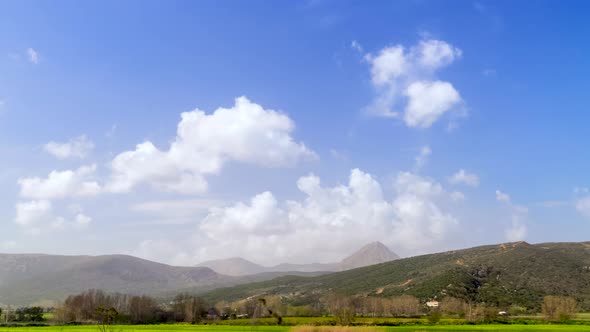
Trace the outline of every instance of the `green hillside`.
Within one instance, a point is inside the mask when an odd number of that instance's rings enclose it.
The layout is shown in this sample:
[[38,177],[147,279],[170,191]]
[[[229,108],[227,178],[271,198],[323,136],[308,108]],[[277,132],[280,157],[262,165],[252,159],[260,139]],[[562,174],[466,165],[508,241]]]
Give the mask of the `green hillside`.
[[545,243],[533,245],[523,242],[485,246],[407,258],[362,268],[315,277],[283,277],[268,281],[220,289],[204,294],[205,298],[211,301],[244,299],[251,296],[284,295],[291,301],[299,303],[311,302],[319,296],[331,292],[360,296],[390,296],[407,294],[416,296],[422,300],[441,298],[447,295],[462,298],[471,302],[503,307],[513,304],[539,310],[543,295],[567,295],[575,297],[584,311],[590,309],[590,242],[578,243]]

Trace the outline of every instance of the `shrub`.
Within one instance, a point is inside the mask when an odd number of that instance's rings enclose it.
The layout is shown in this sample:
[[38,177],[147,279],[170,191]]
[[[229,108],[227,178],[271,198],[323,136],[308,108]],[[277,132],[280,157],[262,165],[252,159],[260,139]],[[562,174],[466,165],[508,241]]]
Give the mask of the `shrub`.
[[559,321],[563,322],[572,319],[577,312],[577,304],[575,299],[571,297],[561,296],[546,296],[543,301],[542,310],[544,316],[546,320],[551,321]]

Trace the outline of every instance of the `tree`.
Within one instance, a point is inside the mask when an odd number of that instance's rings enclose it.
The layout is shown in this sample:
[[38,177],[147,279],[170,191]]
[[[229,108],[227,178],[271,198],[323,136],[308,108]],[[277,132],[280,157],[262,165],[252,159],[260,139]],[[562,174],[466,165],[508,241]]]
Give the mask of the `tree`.
[[474,306],[470,306],[467,316],[467,320],[477,322],[491,323],[497,319],[498,315],[498,309],[495,307],[488,307],[483,304],[479,304]]
[[25,314],[28,321],[35,322],[40,322],[44,320],[43,315],[43,308],[39,307],[27,307],[29,308],[25,308]]
[[420,310],[420,301],[416,297],[409,295],[404,295],[391,298],[389,305],[389,310],[392,316],[410,316],[419,314]]
[[264,298],[259,298],[257,301],[258,304],[256,308],[252,317],[252,324],[256,323],[258,318],[266,316],[272,317],[276,319],[277,326],[282,324],[282,316],[276,309],[272,309],[271,306],[273,304],[278,306],[275,298],[272,298],[272,301],[268,301]]
[[202,315],[205,311],[205,305],[201,299],[195,296],[188,293],[181,293],[174,298],[173,305],[174,316],[177,321],[182,321],[187,322],[193,324],[197,323],[201,321]]
[[468,304],[462,300],[451,296],[447,296],[441,301],[440,306],[441,311],[447,314],[453,314],[461,316],[464,316],[468,310]]
[[575,299],[571,297],[563,296],[545,296],[542,307],[542,311],[544,315],[546,320],[555,321],[566,321],[572,319],[577,312],[577,303]]
[[351,298],[342,295],[332,294],[328,300],[328,306],[331,313],[334,317],[338,325],[350,325],[354,320],[356,315],[354,303]]
[[442,313],[438,310],[432,310],[427,316],[429,322],[435,324],[439,322],[442,317]]
[[131,323],[136,324],[142,324],[147,323],[154,322],[155,318],[155,313],[158,309],[154,299],[148,296],[133,296],[129,299],[128,308],[128,312]]
[[96,315],[97,313],[99,323],[98,327],[100,332],[112,332],[112,329],[110,325],[114,322],[118,315],[119,314],[115,308],[111,307],[104,307],[100,306],[95,309]]

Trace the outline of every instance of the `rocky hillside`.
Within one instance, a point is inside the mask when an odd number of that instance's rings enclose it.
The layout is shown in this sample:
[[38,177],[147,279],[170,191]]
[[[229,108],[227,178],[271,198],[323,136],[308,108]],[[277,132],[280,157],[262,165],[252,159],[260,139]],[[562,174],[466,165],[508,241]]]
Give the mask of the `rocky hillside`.
[[547,243],[531,245],[525,242],[519,242],[485,246],[401,259],[389,262],[316,277],[284,277],[265,282],[255,283],[217,290],[206,294],[206,298],[213,301],[219,299],[232,300],[269,294],[280,294],[297,303],[304,303],[308,299],[312,301],[310,294],[318,295],[335,292],[356,296],[392,296],[404,294],[414,295],[424,300],[450,295],[474,302],[484,302],[489,305],[506,306],[513,304],[538,309],[543,296],[552,294],[573,296],[577,298],[581,307],[586,310],[590,309],[590,242],[576,243]]

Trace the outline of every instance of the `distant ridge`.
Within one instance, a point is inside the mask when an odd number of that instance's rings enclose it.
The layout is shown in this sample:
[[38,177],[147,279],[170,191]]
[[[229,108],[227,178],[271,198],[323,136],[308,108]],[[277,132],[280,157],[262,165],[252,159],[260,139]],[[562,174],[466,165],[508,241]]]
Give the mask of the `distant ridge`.
[[[94,288],[112,292],[135,294],[149,294],[155,296],[167,296],[181,290],[188,290],[198,292],[250,282],[269,280],[286,274],[284,273],[268,273],[237,277],[220,274],[207,267],[186,267],[172,266],[126,255],[80,256],[71,256],[36,254],[0,254],[0,305],[27,305],[40,301],[48,302],[59,301],[70,295]],[[319,275],[317,274],[293,273],[299,275]]]
[[198,264],[199,267],[207,267],[221,274],[233,276],[243,276],[262,273],[273,272],[334,272],[347,270],[381,263],[397,259],[400,257],[381,242],[373,242],[366,245],[351,255],[339,262],[329,263],[296,264],[284,263],[268,267],[254,263],[242,258],[232,258],[208,261]]
[[242,258],[238,257],[229,258],[220,260],[212,260],[203,262],[197,265],[197,267],[206,267],[211,269],[218,273],[230,276],[241,276],[269,272],[266,268],[262,266]]

